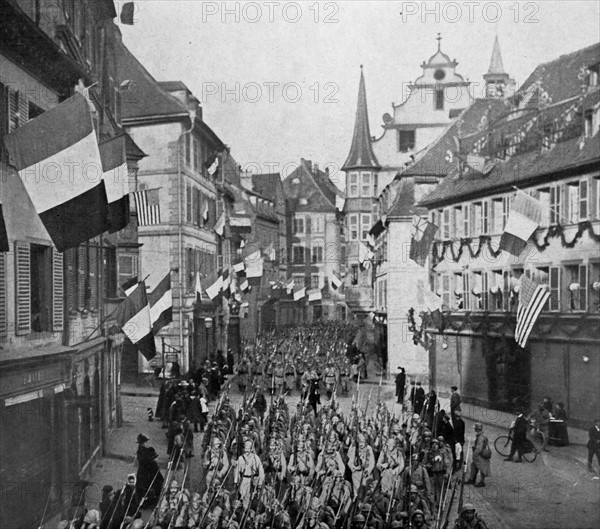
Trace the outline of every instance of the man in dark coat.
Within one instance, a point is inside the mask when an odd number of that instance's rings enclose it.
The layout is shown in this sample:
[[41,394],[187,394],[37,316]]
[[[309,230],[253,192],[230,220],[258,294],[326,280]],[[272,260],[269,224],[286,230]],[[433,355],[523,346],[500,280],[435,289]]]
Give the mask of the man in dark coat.
[[516,462],[522,462],[523,445],[527,440],[527,436],[528,422],[523,413],[519,413],[512,427],[512,440],[510,454],[504,461],[512,461],[515,453],[517,453],[517,458]]
[[597,419],[592,427],[588,431],[588,435],[589,437],[587,445],[588,451],[588,469],[590,472],[594,472],[593,465],[593,458],[595,454],[596,460],[600,465],[600,419]]
[[403,404],[406,376],[404,367],[399,367],[400,372],[397,375],[395,380],[396,390],[397,403]]
[[455,413],[461,411],[461,399],[460,395],[457,390],[458,390],[458,386],[451,386],[451,391],[452,391],[450,399],[450,409],[452,422],[454,423],[455,417]]
[[[454,433],[454,441],[460,445],[460,457],[456,457],[455,466],[455,470],[459,470],[461,467],[463,462],[464,454],[463,452],[465,440],[465,425],[461,412],[455,412]],[[456,456],[456,449],[455,454]]]
[[416,384],[414,404],[414,413],[421,414],[425,401],[425,390],[421,387],[421,383],[417,382]]

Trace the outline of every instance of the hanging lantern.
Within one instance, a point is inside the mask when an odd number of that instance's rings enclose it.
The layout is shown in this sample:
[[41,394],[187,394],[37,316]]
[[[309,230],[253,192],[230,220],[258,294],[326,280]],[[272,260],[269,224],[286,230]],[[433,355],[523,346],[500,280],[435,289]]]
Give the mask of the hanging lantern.
[[571,292],[575,292],[579,290],[580,288],[580,284],[578,283],[572,283],[569,285],[569,289]]
[[495,295],[499,293],[499,287],[496,285],[492,285],[490,288],[490,292]]
[[600,281],[595,281],[592,285],[592,289],[595,291],[600,291]]

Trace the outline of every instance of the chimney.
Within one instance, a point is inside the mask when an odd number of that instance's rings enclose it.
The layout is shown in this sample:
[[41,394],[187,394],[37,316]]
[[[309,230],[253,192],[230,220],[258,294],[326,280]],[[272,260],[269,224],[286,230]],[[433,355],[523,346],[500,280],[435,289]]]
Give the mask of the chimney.
[[319,167],[318,163],[315,162],[313,166],[314,170],[315,173],[318,174],[319,168]]
[[329,168],[328,165],[325,169],[325,173],[327,176],[328,178],[329,176]]

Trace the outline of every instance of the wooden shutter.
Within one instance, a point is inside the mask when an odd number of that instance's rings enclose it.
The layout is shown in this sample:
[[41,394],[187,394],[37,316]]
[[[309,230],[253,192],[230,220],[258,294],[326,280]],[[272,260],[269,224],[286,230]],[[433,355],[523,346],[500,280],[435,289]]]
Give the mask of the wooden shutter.
[[52,249],[52,329],[55,333],[63,330],[64,309],[64,276],[63,265],[64,261],[63,254],[55,249]]
[[549,306],[549,311],[556,311],[560,310],[560,271],[561,271],[559,267],[550,267],[549,274],[549,285],[550,289]]
[[18,126],[19,122],[17,115],[19,107],[18,98],[18,92],[8,88],[8,112],[9,120],[8,124],[9,132],[13,132]]
[[19,121],[19,125],[26,124],[29,119],[29,104],[27,99],[23,93],[19,91],[18,95],[19,115],[20,113]]
[[[9,103],[8,99],[9,95],[8,87],[1,83],[0,84],[0,137],[2,137],[9,132]],[[8,154],[3,142],[0,141],[0,162],[8,162]]]
[[15,244],[15,335],[25,335],[31,333],[31,297],[30,284],[31,280],[30,271],[30,247],[28,242],[16,241]]
[[587,265],[581,264],[579,267],[579,310],[586,311],[588,310],[587,303],[588,286],[587,271]]
[[88,302],[87,291],[87,274],[86,270],[87,264],[86,246],[82,244],[77,249],[77,305],[75,308],[79,310],[83,310],[87,308]]
[[0,339],[7,337],[7,303],[6,280],[6,252],[0,252]]
[[99,243],[97,241],[92,243],[88,248],[88,274],[90,302],[89,306],[92,311],[98,310],[98,268],[98,248],[95,246]]
[[66,267],[65,284],[67,309],[70,311],[77,310],[78,306],[77,304],[78,284],[77,257],[78,248],[70,248],[64,252],[64,258],[66,261]]

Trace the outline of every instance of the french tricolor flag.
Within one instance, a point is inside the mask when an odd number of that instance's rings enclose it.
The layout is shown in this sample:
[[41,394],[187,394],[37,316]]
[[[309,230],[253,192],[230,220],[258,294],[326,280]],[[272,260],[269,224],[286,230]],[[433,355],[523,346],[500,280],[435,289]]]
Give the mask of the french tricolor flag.
[[117,310],[116,317],[117,322],[126,336],[138,350],[147,360],[151,360],[156,354],[154,335],[152,330],[151,311],[150,306],[146,292],[146,287],[144,282],[140,282],[120,305]]
[[129,221],[129,202],[128,173],[126,159],[124,135],[120,135],[113,138],[100,144],[99,149],[102,162],[103,178],[107,196],[109,220],[110,225],[109,232],[115,232],[124,229],[127,225]]
[[110,226],[107,197],[100,154],[88,101],[82,93],[78,93],[59,105],[20,127],[4,137],[4,141],[12,163],[16,167],[33,204],[58,251],[62,251],[76,246],[108,230]]

